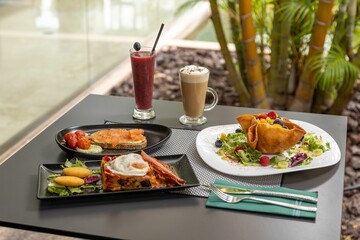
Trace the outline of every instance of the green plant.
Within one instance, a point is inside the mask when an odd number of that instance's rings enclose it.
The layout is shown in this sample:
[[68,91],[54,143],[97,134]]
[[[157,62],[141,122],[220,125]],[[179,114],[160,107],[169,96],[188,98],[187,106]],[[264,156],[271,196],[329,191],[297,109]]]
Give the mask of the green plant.
[[[336,2],[332,0],[272,0],[208,0],[211,7],[211,18],[225,61],[230,77],[235,89],[241,95],[240,103],[246,106],[249,101],[253,107],[284,109],[296,111],[313,112],[340,114],[347,104],[352,95],[352,90],[359,76],[360,60],[360,52],[359,35],[360,11],[358,0],[343,0]],[[226,14],[230,22],[231,39],[226,39],[220,14]],[[229,42],[233,42],[236,49],[236,58],[231,58],[230,52],[227,46]]]

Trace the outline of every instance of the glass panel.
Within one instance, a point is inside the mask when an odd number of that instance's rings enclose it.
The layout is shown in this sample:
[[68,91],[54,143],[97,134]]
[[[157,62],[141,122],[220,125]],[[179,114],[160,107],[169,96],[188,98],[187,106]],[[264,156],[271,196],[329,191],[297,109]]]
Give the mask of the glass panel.
[[101,77],[128,56],[128,51],[134,42],[148,39],[158,31],[161,23],[170,23],[178,6],[184,2],[175,0],[76,0],[16,0],[10,1],[2,0],[0,6],[0,133],[0,154],[4,151],[9,140],[19,133],[23,134],[35,127],[34,123],[39,123],[44,120],[84,89]]
[[[0,28],[1,32],[0,41],[0,55],[1,59],[0,68],[2,88],[0,88],[1,115],[0,126],[0,144],[4,142],[34,122],[52,111],[80,89],[88,84],[87,55],[86,37],[75,41],[62,24],[62,20],[65,16],[61,13],[64,6],[78,14],[83,22],[84,19],[84,1],[62,1],[60,7],[57,1],[47,0],[45,1],[8,1],[0,6]],[[71,31],[81,35],[86,36],[84,24],[75,24],[71,27]]]

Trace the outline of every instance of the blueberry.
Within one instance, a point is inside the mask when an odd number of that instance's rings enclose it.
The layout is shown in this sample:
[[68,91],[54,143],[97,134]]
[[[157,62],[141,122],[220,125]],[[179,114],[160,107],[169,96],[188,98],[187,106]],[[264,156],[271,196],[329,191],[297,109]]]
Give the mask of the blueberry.
[[222,146],[222,141],[220,140],[216,140],[215,142],[215,146],[219,148]]
[[133,46],[133,48],[137,51],[139,51],[141,48],[141,44],[139,42],[135,42]]
[[283,121],[280,119],[278,118],[274,120],[273,124],[280,124],[278,125],[284,126]]
[[244,131],[242,129],[238,128],[234,131],[237,133],[242,133]]

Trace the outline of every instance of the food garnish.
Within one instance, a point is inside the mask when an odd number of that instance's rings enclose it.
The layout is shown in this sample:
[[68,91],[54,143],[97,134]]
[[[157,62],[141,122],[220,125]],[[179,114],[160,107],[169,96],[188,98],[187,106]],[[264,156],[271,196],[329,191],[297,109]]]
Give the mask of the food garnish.
[[79,194],[92,192],[96,192],[100,191],[101,187],[101,183],[100,170],[89,170],[85,163],[77,159],[76,158],[75,164],[68,160],[62,165],[63,169],[63,174],[52,174],[48,176],[48,188],[47,188],[49,192],[60,196],[67,196],[75,194]]
[[267,156],[261,156],[259,160],[260,164],[263,166],[268,166],[270,162],[270,158]]
[[133,45],[133,48],[137,51],[139,51],[141,48],[141,44],[139,42],[135,42]]

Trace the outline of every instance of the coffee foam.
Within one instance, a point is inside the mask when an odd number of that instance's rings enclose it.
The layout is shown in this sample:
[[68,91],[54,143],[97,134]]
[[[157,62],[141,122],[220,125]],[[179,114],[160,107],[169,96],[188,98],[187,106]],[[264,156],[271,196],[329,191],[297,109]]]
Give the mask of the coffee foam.
[[208,81],[209,74],[209,70],[207,68],[193,65],[189,65],[180,69],[179,72],[180,77],[181,81],[186,82],[194,83],[199,82],[204,82]]
[[209,70],[207,68],[193,65],[189,65],[187,66],[186,66],[180,69],[180,72],[186,74],[194,75],[203,74],[207,73]]

